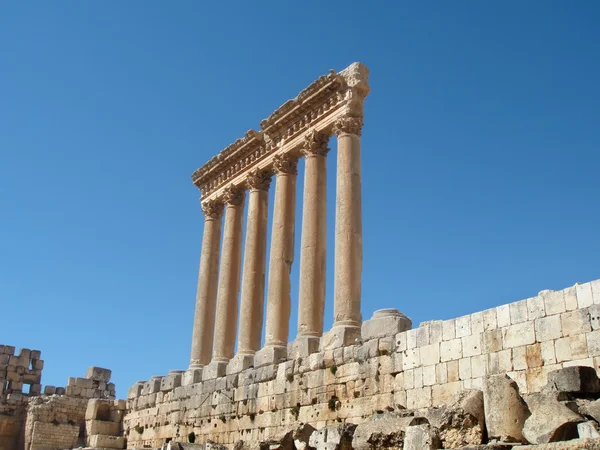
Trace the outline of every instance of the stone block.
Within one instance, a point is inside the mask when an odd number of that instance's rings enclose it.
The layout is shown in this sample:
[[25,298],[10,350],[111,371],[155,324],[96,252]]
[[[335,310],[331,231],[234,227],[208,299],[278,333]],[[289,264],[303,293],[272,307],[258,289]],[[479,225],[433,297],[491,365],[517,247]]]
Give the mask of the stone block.
[[544,290],[539,293],[539,297],[543,298],[545,311],[547,316],[552,315],[564,313],[566,311],[565,296],[563,291]]
[[14,355],[15,351],[15,347],[13,346],[4,345],[3,347],[2,345],[2,353],[10,356]]
[[439,436],[436,430],[428,424],[424,424],[422,425],[416,425],[408,427],[405,434],[404,441],[403,450],[433,450],[442,448]]
[[411,369],[417,367],[421,365],[420,354],[420,348],[413,348],[415,349],[410,349],[403,353],[403,370]]
[[483,349],[483,353],[492,353],[497,352],[502,350],[502,329],[495,329],[488,331],[484,332],[482,338]]
[[482,312],[483,322],[483,331],[489,331],[493,330],[497,328],[497,312],[496,308],[492,308]]
[[443,341],[443,321],[439,320],[435,320],[429,322],[430,330],[430,344],[435,344]]
[[86,420],[86,430],[88,436],[95,435],[104,435],[115,436],[119,435],[120,431],[120,423],[98,420]]
[[523,300],[509,304],[509,310],[511,325],[522,323],[528,321],[528,311],[527,300]]
[[482,351],[482,333],[477,333],[462,338],[462,353],[463,357],[469,357],[473,356],[480,355]]
[[578,435],[580,439],[593,438],[600,438],[600,433],[599,428],[597,423],[593,421],[588,421],[577,424],[577,429]]
[[476,312],[471,314],[471,333],[474,334],[481,333],[484,331],[483,314],[482,312]]
[[162,377],[161,381],[160,390],[163,391],[170,391],[176,388],[181,386],[182,375],[185,371],[175,370],[171,370],[167,376]]
[[65,387],[56,387],[55,394],[58,395],[65,395],[66,393]]
[[311,354],[315,353],[319,351],[320,341],[320,337],[312,336],[298,336],[294,341],[289,344],[288,348],[288,352],[289,358],[294,360],[300,358],[306,358]]
[[440,343],[436,343],[425,346],[420,349],[420,357],[422,365],[432,365],[440,363]]
[[456,338],[460,338],[471,335],[471,318],[470,314],[465,316],[459,317],[455,319],[456,333]]
[[310,435],[309,442],[309,447],[326,450],[347,449],[352,448],[353,435],[357,426],[354,424],[346,423],[344,424],[328,426],[315,431]]
[[236,354],[229,362],[226,371],[226,375],[237,374],[246,370],[249,368],[254,367],[254,355]]
[[44,387],[44,394],[47,395],[54,395],[56,392],[56,387],[54,386],[48,385]]
[[546,316],[544,302],[543,297],[537,296],[527,299],[527,312],[528,320],[532,321],[533,320],[545,317]]
[[161,383],[163,377],[161,376],[153,376],[150,380],[145,383],[142,391],[142,395],[147,395],[155,393],[160,391]]
[[489,377],[485,380],[483,388],[485,419],[489,439],[495,439],[504,442],[524,442],[525,440],[522,434],[522,429],[525,422],[529,415],[528,407],[519,394],[519,389],[515,381],[511,380],[507,375],[495,375]]
[[565,337],[586,333],[591,331],[590,318],[587,310],[575,310],[577,311],[566,312],[561,315],[561,324],[562,332]]
[[462,358],[462,343],[461,339],[452,339],[454,340],[445,341],[440,344],[440,353],[441,361],[445,362]]
[[109,382],[111,377],[111,370],[94,366],[90,366],[87,370],[85,378],[97,381]]
[[42,388],[41,384],[38,383],[34,383],[30,385],[29,394],[32,395],[37,395],[41,394]]
[[192,368],[185,371],[185,372],[182,376],[182,386],[189,386],[198,383],[202,381],[202,368]]
[[496,308],[497,323],[497,327],[500,328],[507,327],[511,325],[510,320],[510,308],[508,304],[502,305]]
[[544,444],[552,442],[574,439],[578,437],[577,424],[583,422],[585,419],[571,410],[562,403],[557,401],[554,396],[543,393],[529,394],[526,399],[531,415],[526,419],[522,432],[524,437],[532,444]]
[[394,336],[401,332],[409,330],[412,328],[412,321],[406,316],[396,309],[382,309],[374,312],[372,318],[363,322],[361,329],[361,335],[363,340],[366,341],[371,339],[389,336]]
[[0,354],[0,365],[7,365],[10,357],[9,356],[9,355],[4,354]]
[[120,437],[103,435],[93,435],[88,437],[88,445],[93,448],[112,449],[125,449],[125,441],[124,437]]
[[586,338],[588,353],[589,356],[600,356],[600,330],[598,331],[594,331],[586,335]]
[[552,391],[577,395],[590,394],[595,394],[600,393],[600,381],[594,369],[590,367],[577,366],[573,366],[554,371],[548,373],[548,380],[546,388]]
[[32,366],[33,364],[33,369],[38,370],[42,370],[44,367],[44,361],[42,360],[34,360]]
[[562,336],[561,319],[561,315],[553,315],[551,316],[535,319],[534,324],[536,338],[538,342],[543,342],[561,338]]
[[207,380],[214,379],[226,376],[226,372],[227,366],[229,362],[227,361],[211,361],[211,363],[203,367],[201,372],[202,380]]
[[456,338],[456,328],[455,319],[451,319],[449,320],[443,321],[442,325],[443,339],[445,341],[451,340]]
[[600,304],[595,304],[593,305],[587,309],[589,317],[591,328],[593,331],[600,330]]
[[576,291],[578,304],[579,308],[585,308],[591,306],[594,302],[591,283],[578,283],[575,285]]
[[535,343],[535,333],[533,324],[528,322],[508,326],[507,328],[503,329],[503,348],[507,349]]
[[351,447],[354,450],[371,450],[377,448],[394,448],[401,449],[403,444],[406,430],[412,423],[416,422],[415,417],[402,417],[400,418],[383,418],[378,420],[368,421],[357,426],[354,432]]
[[329,332],[325,333],[321,339],[320,346],[321,351],[331,350],[342,347],[355,344],[361,341],[361,328],[356,326],[336,325]]
[[30,353],[30,358],[33,360],[40,360],[41,358],[41,351],[39,350],[31,350]]
[[279,346],[267,345],[255,353],[254,358],[254,367],[257,368],[278,364],[287,360],[287,346]]

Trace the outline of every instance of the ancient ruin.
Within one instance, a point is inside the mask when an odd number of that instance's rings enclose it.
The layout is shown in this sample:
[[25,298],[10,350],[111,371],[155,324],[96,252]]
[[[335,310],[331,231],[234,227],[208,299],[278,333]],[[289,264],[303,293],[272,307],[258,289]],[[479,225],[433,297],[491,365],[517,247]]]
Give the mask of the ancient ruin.
[[[85,378],[70,378],[66,389],[41,385],[42,362],[38,351],[23,350],[15,357],[13,347],[0,347],[0,450],[55,450],[79,447],[103,448],[308,450],[435,449],[600,449],[600,279],[557,291],[545,290],[519,301],[448,320],[430,320],[413,329],[411,320],[391,305],[364,322],[361,316],[362,239],[360,146],[364,101],[369,92],[367,67],[356,62],[341,72],[324,75],[260,123],[260,131],[251,130],[191,175],[200,192],[205,219],[190,360],[187,370],[175,370],[134,383],[125,400],[115,400],[108,370],[91,367]],[[298,322],[293,341],[288,342],[292,304],[290,271],[294,258],[297,165],[302,156],[305,164],[298,295]],[[337,138],[336,165],[335,265],[326,269],[326,192],[328,145],[333,134]],[[330,330],[324,330],[325,270],[334,272],[334,324]],[[273,218],[268,217],[268,190],[274,180]],[[272,221],[271,246],[267,249],[268,220]],[[261,346],[264,315],[266,319],[265,344]]]

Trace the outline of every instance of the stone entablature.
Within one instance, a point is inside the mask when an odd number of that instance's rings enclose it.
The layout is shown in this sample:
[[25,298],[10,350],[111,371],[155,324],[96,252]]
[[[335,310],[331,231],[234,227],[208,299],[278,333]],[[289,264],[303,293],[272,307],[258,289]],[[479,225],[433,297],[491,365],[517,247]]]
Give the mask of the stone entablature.
[[564,367],[585,366],[600,368],[600,279],[559,291],[543,291],[534,297],[449,320],[427,322],[416,328],[398,332],[410,325],[409,319],[395,310],[381,310],[362,325],[362,343],[314,353],[306,357],[257,368],[200,382],[184,375],[174,383],[162,383],[163,377],[155,377],[148,382],[138,382],[129,392],[124,427],[129,448],[159,447],[170,438],[184,442],[192,431],[197,443],[212,441],[233,446],[237,441],[261,442],[279,438],[302,422],[319,429],[342,422],[360,424],[385,411],[426,408],[449,403],[454,395],[465,389],[482,389],[485,379],[491,375],[506,374],[517,383],[521,394],[538,392],[546,385],[548,373]]
[[363,102],[369,91],[368,80],[368,71],[365,66],[359,63],[355,63],[338,73],[332,71],[316,80],[295,98],[286,102],[266,119],[260,122],[260,131],[250,130],[241,138],[226,148],[193,173],[192,180],[202,193],[202,200],[214,199],[221,196],[223,187],[228,185],[243,186],[245,173],[255,168],[263,170],[272,167],[274,155],[299,152],[303,144],[303,137],[306,132],[312,129],[327,135],[332,136],[335,121],[344,117],[355,118],[354,125],[362,126]]

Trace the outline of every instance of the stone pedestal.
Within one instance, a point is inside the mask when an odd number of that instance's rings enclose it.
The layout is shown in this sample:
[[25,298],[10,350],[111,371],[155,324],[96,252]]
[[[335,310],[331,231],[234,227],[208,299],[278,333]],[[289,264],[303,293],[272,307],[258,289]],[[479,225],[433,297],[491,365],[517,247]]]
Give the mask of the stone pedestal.
[[361,330],[362,338],[365,341],[370,339],[388,336],[395,336],[395,334],[412,329],[412,321],[405,315],[400,312],[396,309],[390,308],[392,309],[382,309],[374,312],[372,318],[363,322]]
[[184,386],[188,386],[202,381],[202,369],[188,369],[182,374],[181,385]]
[[239,373],[251,367],[254,367],[254,355],[246,354],[240,354],[238,353],[230,360],[226,368],[226,375],[230,375]]
[[332,329],[324,334],[320,341],[320,349],[321,351],[334,349],[350,345],[355,345],[359,343],[361,339],[361,330],[360,326],[344,325],[339,325],[332,327]]
[[218,378],[226,375],[226,369],[228,365],[228,361],[217,361],[213,360],[211,363],[204,367],[202,373],[202,381]]
[[262,367],[262,366],[278,364],[286,360],[287,358],[287,346],[271,345],[267,345],[262,349],[257,352],[254,356],[254,367]]
[[306,357],[313,353],[319,352],[321,338],[314,336],[298,336],[294,341],[289,344],[288,357],[290,359],[294,359]]
[[207,201],[202,206],[205,217],[205,221],[196,302],[196,307],[194,319],[190,368],[199,368],[208,363],[211,358],[215,318],[219,253],[219,248],[222,220],[223,204],[217,201]]

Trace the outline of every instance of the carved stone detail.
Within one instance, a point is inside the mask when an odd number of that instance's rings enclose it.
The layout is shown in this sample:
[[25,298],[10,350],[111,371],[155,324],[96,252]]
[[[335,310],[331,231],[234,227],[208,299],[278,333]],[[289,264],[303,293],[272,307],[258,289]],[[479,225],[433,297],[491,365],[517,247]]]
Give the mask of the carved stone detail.
[[306,157],[315,156],[326,156],[330,150],[327,146],[329,141],[329,136],[326,134],[317,132],[315,129],[310,129],[305,135],[304,145],[302,151],[302,152]]
[[268,170],[261,170],[257,168],[249,172],[246,178],[246,185],[248,189],[256,189],[261,190],[268,191],[271,183],[272,171]]
[[363,117],[342,117],[336,121],[333,130],[336,135],[339,136],[344,133],[358,135],[356,136],[361,136],[361,132],[363,124]]
[[204,213],[207,219],[221,219],[224,209],[224,205],[222,201],[218,200],[207,200],[201,204],[203,213]]
[[245,199],[245,193],[244,189],[237,187],[233,185],[229,185],[224,189],[223,194],[223,201],[228,205],[235,206],[243,204]]
[[279,154],[274,157],[273,163],[275,172],[279,174],[290,174],[297,175],[297,168],[298,160],[290,155],[284,154]]

